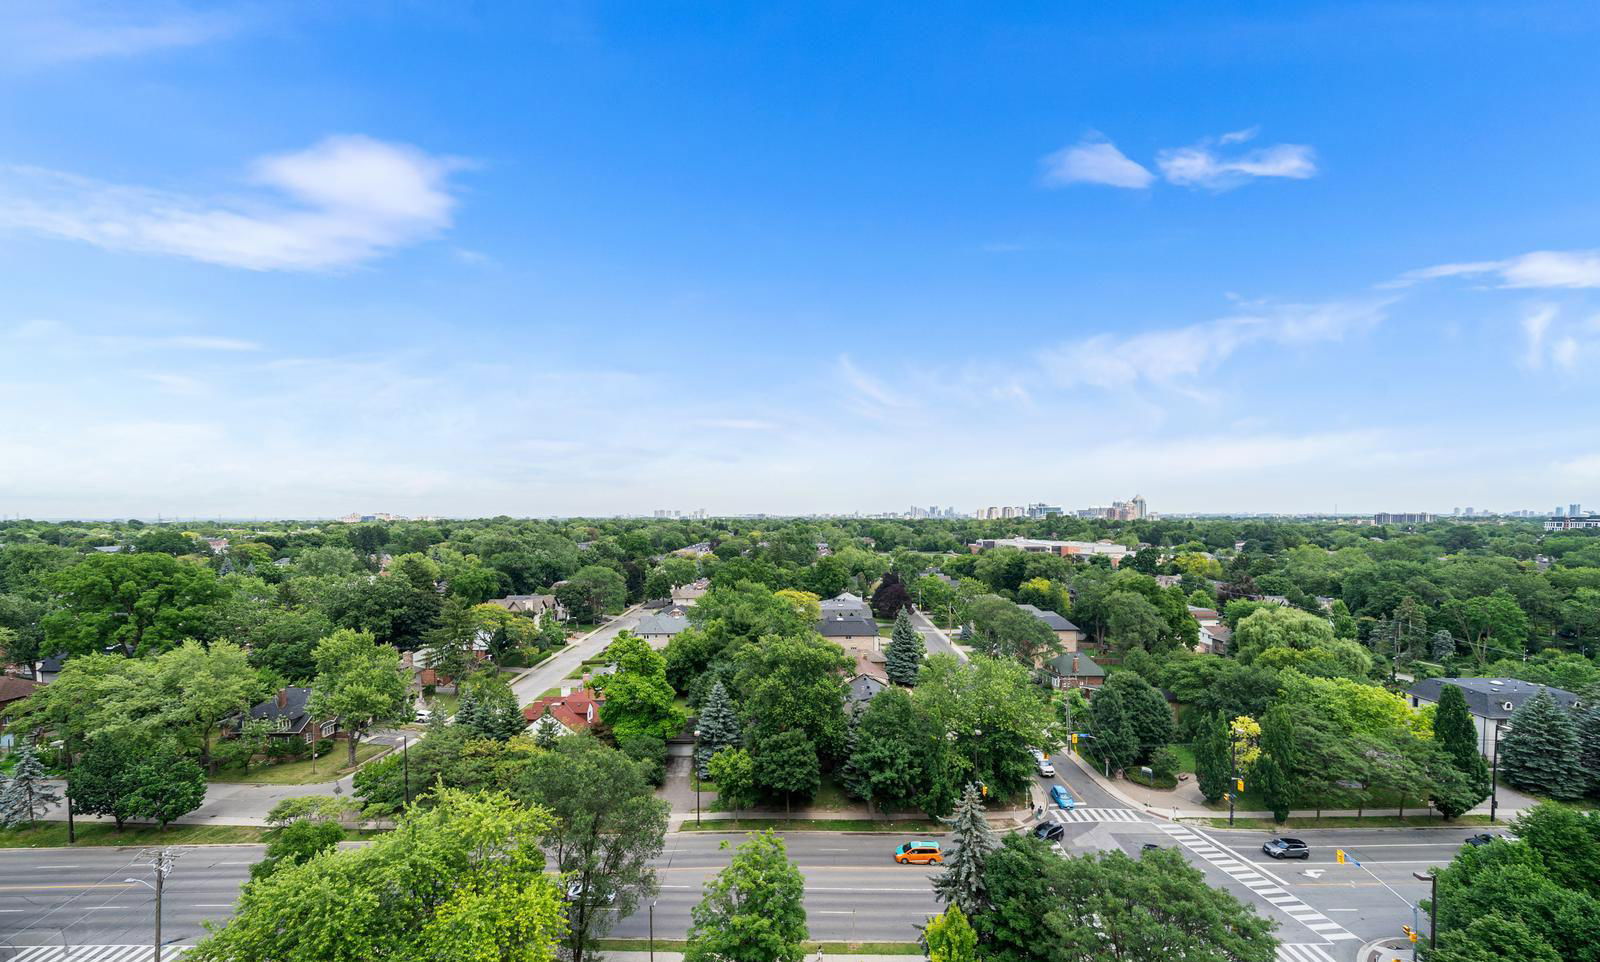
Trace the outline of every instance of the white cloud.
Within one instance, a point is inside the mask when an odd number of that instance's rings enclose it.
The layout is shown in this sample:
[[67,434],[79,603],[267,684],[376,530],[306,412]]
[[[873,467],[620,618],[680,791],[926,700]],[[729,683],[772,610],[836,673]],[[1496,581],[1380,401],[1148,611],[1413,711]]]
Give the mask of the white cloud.
[[1256,178],[1308,179],[1317,173],[1314,150],[1310,146],[1297,144],[1278,144],[1229,156],[1220,155],[1216,147],[1244,142],[1256,136],[1256,128],[1221,135],[1216,141],[1204,140],[1192,146],[1162,150],[1157,157],[1157,165],[1166,181],[1177,185],[1219,190],[1231,189]]
[[1045,184],[1052,186],[1062,186],[1075,183],[1092,183],[1124,188],[1136,189],[1148,187],[1155,179],[1149,170],[1126,156],[1112,143],[1092,137],[1047,156],[1043,161]]
[[1543,363],[1545,338],[1551,323],[1559,312],[1554,305],[1539,305],[1531,308],[1524,314],[1521,324],[1525,342],[1524,365],[1531,369],[1539,369]]
[[262,158],[253,167],[253,180],[267,191],[244,202],[220,202],[156,190],[107,184],[61,172],[29,168],[0,170],[0,225],[82,241],[110,250],[173,255],[220,265],[257,270],[315,271],[349,268],[435,234],[449,226],[455,201],[448,190],[447,175],[462,162],[430,155],[410,146],[351,135],[330,137],[305,150]]
[[261,345],[256,342],[232,338],[199,336],[176,336],[162,339],[164,343],[180,348],[199,350],[232,351],[261,351]]
[[1383,286],[1390,287],[1405,287],[1424,281],[1443,278],[1497,275],[1500,287],[1518,289],[1573,289],[1600,288],[1600,250],[1537,251],[1502,260],[1445,264],[1409,271]]
[[862,371],[845,355],[840,355],[837,364],[839,376],[856,393],[858,400],[866,402],[861,407],[866,414],[884,415],[883,409],[909,409],[912,405],[909,400],[892,391],[878,380]]
[[1042,351],[1039,361],[1058,383],[1068,386],[1084,385],[1108,389],[1129,388],[1141,383],[1180,387],[1215,368],[1243,347],[1256,343],[1287,345],[1339,340],[1349,332],[1367,329],[1382,321],[1388,300],[1272,305],[1202,323],[1125,335],[1105,332]]
[[700,418],[693,421],[696,426],[712,429],[739,431],[768,431],[773,430],[777,427],[773,422],[754,418]]
[[1569,372],[1576,369],[1581,349],[1579,341],[1571,336],[1565,336],[1556,341],[1551,350],[1551,357],[1553,362],[1562,369]]
[[0,5],[0,63],[28,68],[91,60],[125,57],[200,45],[224,38],[239,29],[241,18],[225,12],[192,10],[179,4],[156,2],[129,4],[83,0],[21,0]]

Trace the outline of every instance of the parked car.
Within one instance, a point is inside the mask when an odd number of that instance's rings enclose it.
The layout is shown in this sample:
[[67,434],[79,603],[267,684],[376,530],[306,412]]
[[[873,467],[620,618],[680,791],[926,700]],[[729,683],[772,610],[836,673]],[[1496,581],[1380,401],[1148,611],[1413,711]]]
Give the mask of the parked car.
[[1277,859],[1294,858],[1309,859],[1310,852],[1309,847],[1304,841],[1294,838],[1280,837],[1274,838],[1263,844],[1262,849],[1265,854]]
[[1477,846],[1482,846],[1487,845],[1495,841],[1496,836],[1486,833],[1480,833],[1465,839],[1464,845]]
[[1059,841],[1064,838],[1065,832],[1064,825],[1056,822],[1047,822],[1041,824],[1034,829],[1033,836],[1050,842]]
[[1044,777],[1055,777],[1056,771],[1051,760],[1047,757],[1041,756],[1037,762],[1037,768],[1040,775]]
[[1069,811],[1074,809],[1076,805],[1076,801],[1070,795],[1064,786],[1058,784],[1052,786],[1050,790],[1050,796],[1053,803],[1059,808],[1064,809]]
[[942,864],[942,853],[938,842],[929,840],[919,840],[902,844],[895,850],[894,858],[897,863],[906,864]]

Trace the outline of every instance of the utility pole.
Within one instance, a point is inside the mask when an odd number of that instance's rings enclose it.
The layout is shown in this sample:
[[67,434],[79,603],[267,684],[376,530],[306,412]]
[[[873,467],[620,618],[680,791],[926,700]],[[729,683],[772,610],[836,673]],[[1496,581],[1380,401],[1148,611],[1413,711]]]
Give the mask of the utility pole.
[[403,785],[404,807],[409,808],[410,801],[409,788],[409,771],[408,748],[408,740],[406,736],[402,736],[403,774]]
[[154,885],[142,879],[129,878],[124,881],[145,885],[155,892],[154,934],[152,962],[161,962],[161,949],[162,945],[161,930],[162,898],[165,877],[171,873],[177,854],[171,847],[154,852],[147,850],[141,851],[136,858],[149,860],[142,863],[154,869]]
[[1230,745],[1231,775],[1233,783],[1230,787],[1228,795],[1230,805],[1229,812],[1229,825],[1231,829],[1234,825],[1235,813],[1236,791],[1239,780],[1237,754],[1237,741],[1230,726],[1228,734]]
[[1494,730],[1494,735],[1491,790],[1491,824],[1495,823],[1497,811],[1497,784],[1498,750],[1500,735],[1501,720],[1497,719]]

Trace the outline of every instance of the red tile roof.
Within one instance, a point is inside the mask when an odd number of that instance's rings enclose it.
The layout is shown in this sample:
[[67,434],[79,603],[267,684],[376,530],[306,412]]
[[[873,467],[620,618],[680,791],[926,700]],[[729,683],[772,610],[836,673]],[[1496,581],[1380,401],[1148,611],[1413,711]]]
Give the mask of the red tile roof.
[[537,699],[523,710],[525,720],[530,724],[540,719],[548,708],[551,715],[565,727],[572,731],[583,731],[599,718],[599,711],[604,702],[604,695],[589,689],[580,689],[568,695],[551,696]]

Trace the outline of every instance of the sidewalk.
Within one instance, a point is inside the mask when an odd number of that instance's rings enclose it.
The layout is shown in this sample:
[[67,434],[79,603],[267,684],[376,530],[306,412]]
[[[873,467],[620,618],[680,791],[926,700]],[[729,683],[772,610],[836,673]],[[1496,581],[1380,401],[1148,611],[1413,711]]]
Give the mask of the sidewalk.
[[[658,950],[652,954],[648,951],[628,950],[607,950],[603,953],[606,958],[620,962],[647,962],[652,958],[659,962],[680,962],[684,957],[683,952]],[[809,952],[804,955],[806,961],[821,959],[830,962],[905,962],[909,959],[922,959],[921,953],[913,955],[825,954]]]
[[[1227,811],[1206,808],[1196,780],[1192,777],[1171,791],[1155,789],[1124,780],[1110,780],[1073,752],[1068,757],[1081,773],[1105,791],[1129,805],[1150,815],[1173,820],[1227,817]],[[1498,820],[1508,821],[1538,801],[1501,783],[1499,790]],[[1392,809],[1363,809],[1292,810],[1288,815],[1292,818],[1341,817],[1384,817],[1398,813]],[[1234,813],[1237,818],[1271,819],[1271,811],[1240,811]],[[1408,814],[1423,815],[1433,810],[1420,800],[1416,807],[1407,809]],[[1491,806],[1487,800],[1467,814],[1488,816]]]

